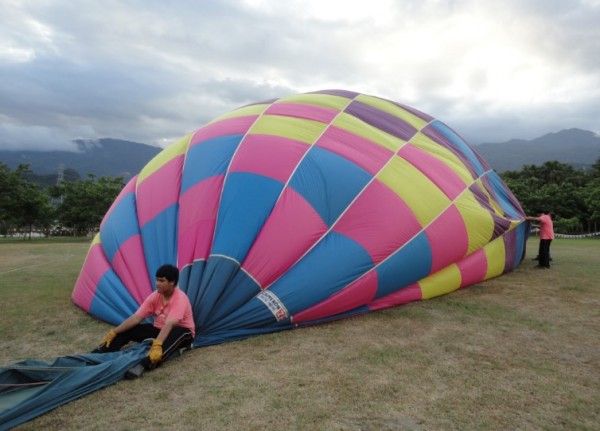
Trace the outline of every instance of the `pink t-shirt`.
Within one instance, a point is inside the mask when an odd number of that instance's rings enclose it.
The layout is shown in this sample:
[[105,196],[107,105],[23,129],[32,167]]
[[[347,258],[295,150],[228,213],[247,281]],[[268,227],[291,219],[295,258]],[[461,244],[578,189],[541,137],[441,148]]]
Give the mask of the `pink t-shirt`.
[[154,317],[154,326],[160,329],[164,326],[167,320],[178,320],[177,326],[191,329],[192,336],[195,336],[195,327],[191,305],[189,299],[186,294],[176,287],[171,297],[166,305],[163,305],[162,295],[157,291],[152,292],[144,301],[135,314],[144,319],[151,316]]
[[540,221],[540,239],[554,239],[553,223],[551,217],[548,215],[544,214],[539,217]]

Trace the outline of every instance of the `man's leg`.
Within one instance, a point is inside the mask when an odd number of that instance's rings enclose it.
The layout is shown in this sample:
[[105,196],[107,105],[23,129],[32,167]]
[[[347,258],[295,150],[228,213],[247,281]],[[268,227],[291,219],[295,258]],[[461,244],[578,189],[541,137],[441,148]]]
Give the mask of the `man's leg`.
[[537,256],[533,259],[531,260],[537,260],[539,265],[540,258],[542,253],[542,241],[540,238],[538,246],[538,252]]
[[193,337],[189,329],[181,327],[174,327],[163,344],[163,353],[161,361],[154,365],[147,356],[137,365],[128,370],[126,377],[132,379],[141,377],[145,370],[151,370],[157,367],[175,353],[178,349],[190,347],[193,341]]
[[550,248],[552,240],[550,239],[548,240],[547,241],[547,260],[548,258],[547,264],[547,268],[550,268],[550,261],[552,261],[551,253],[550,252]]
[[539,263],[541,267],[550,268],[549,257],[549,253],[550,241],[552,240],[541,240],[540,249],[540,259]]
[[163,345],[163,354],[162,361],[168,359],[173,353],[182,348],[187,348],[191,346],[193,339],[192,334],[190,329],[177,326],[171,330],[169,335],[165,341]]
[[[169,335],[163,344],[163,353],[161,361],[153,365],[148,356],[142,360],[141,364],[145,370],[152,370],[168,359],[173,353],[182,348],[191,347],[193,340],[193,338],[190,330],[186,328],[176,326],[171,331]],[[136,369],[137,370],[129,374],[138,374],[131,377],[139,377],[144,370]]]
[[132,341],[139,342],[149,338],[155,338],[160,331],[151,324],[141,324],[134,327],[129,330],[119,334],[114,338],[109,347],[102,345],[95,349],[92,353],[102,353],[119,351],[125,345]]

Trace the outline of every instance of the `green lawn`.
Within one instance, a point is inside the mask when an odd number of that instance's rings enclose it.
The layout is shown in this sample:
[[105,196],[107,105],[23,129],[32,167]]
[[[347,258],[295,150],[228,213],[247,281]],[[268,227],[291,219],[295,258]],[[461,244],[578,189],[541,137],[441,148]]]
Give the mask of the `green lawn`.
[[[529,256],[514,273],[441,297],[315,327],[256,337],[251,339],[194,350],[135,381],[123,381],[64,406],[19,427],[23,430],[163,430],[269,430],[273,429],[336,430],[600,430],[600,240],[555,240],[552,245],[553,269],[537,270],[530,258],[537,253],[537,239],[528,243]],[[110,327],[88,316],[70,302],[70,295],[90,241],[0,240],[0,315],[4,324],[0,341],[0,365],[27,358],[44,359],[91,350]]]

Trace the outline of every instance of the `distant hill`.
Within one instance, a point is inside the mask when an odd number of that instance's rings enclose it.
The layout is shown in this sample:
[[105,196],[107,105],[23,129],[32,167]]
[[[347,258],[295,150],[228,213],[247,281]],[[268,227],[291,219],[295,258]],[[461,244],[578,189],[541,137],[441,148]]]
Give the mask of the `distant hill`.
[[502,143],[484,143],[473,147],[497,172],[503,172],[509,170],[519,170],[526,164],[540,165],[547,161],[556,160],[562,163],[570,164],[577,168],[590,167],[600,156],[600,137],[593,132],[574,128],[554,133],[550,133],[532,140],[513,139]]
[[[162,149],[146,144],[106,138],[95,141],[75,141],[80,152],[54,151],[14,151],[0,150],[0,162],[7,164],[13,170],[21,163],[28,163],[35,174],[44,178],[39,181],[48,184],[55,183],[59,167],[63,165],[65,177],[76,179],[78,174],[83,179],[90,173],[96,176],[123,177],[126,182],[141,170]],[[578,129],[569,129],[554,133],[550,133],[532,140],[513,139],[502,143],[485,143],[473,146],[496,171],[519,170],[526,164],[540,165],[549,160],[556,160],[562,163],[567,163],[579,168],[591,166],[600,156],[600,137],[590,131]]]
[[84,179],[88,173],[100,177],[123,177],[125,182],[135,175],[157,154],[163,149],[145,144],[108,138],[94,141],[87,141],[79,140],[75,141],[80,152],[58,151],[14,151],[0,150],[0,162],[7,164],[13,170],[20,164],[29,164],[32,171],[39,175],[54,175],[58,173],[59,168],[62,164],[65,171],[76,171]]

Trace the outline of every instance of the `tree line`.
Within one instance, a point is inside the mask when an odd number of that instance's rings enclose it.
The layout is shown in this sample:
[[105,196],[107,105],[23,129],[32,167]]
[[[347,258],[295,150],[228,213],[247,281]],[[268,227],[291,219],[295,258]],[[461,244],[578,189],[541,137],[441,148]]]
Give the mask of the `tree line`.
[[[59,184],[49,185],[31,172],[28,165],[22,164],[14,170],[9,169],[5,163],[0,164],[0,235],[9,235],[17,232],[28,238],[35,231],[47,235],[67,235],[81,236],[97,230],[104,215],[125,184],[122,178],[103,177],[97,178],[91,175],[81,180],[78,175],[71,175]],[[554,217],[555,230],[560,233],[575,234],[598,231],[600,227],[600,158],[587,170],[579,170],[568,164],[552,161],[539,165],[526,165],[519,171],[507,171],[500,175],[518,199],[527,215],[536,215],[541,211],[550,211]]]
[[39,233],[45,236],[56,235],[65,235],[82,236],[97,230],[103,217],[118,194],[124,186],[123,178],[102,177],[98,178],[90,174],[84,179],[66,180],[54,185],[47,185],[31,172],[27,164],[20,165],[14,170],[10,170],[5,163],[0,163],[0,228],[0,235],[9,235],[18,234],[31,238],[33,232]]
[[568,164],[564,164],[557,161],[549,161],[539,166],[535,165],[526,165],[519,171],[506,171],[500,175],[521,204],[526,214],[537,216],[540,211],[546,211],[552,213],[555,231],[564,234],[578,234],[594,232],[598,232],[600,228],[600,157],[589,169],[579,170]]

